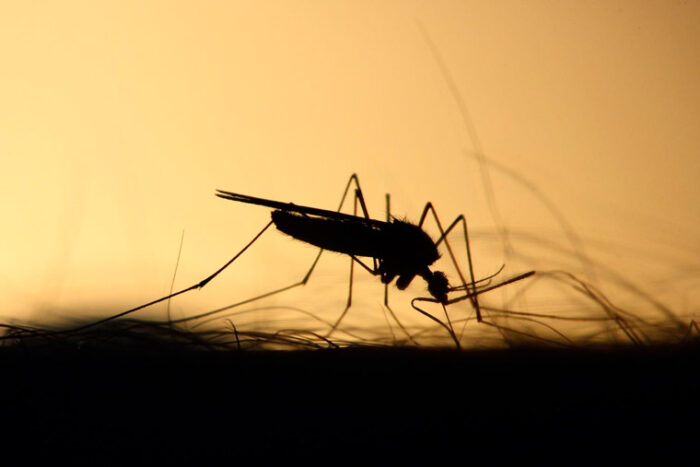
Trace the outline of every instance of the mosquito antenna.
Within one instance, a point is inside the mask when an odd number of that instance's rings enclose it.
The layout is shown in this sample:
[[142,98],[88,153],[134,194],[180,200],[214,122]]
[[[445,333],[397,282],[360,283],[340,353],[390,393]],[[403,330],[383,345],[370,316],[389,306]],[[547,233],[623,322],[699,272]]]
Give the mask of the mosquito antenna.
[[[452,304],[471,298],[472,295],[479,295],[487,292],[501,287],[521,280],[531,276],[535,274],[535,271],[529,271],[494,285],[487,286],[483,288],[474,291],[470,291],[466,294],[462,296],[452,299],[445,303],[447,305]],[[425,297],[425,301],[432,301],[437,302],[437,300],[430,298]]]
[[[505,267],[505,264],[502,264],[496,272],[491,274],[492,275],[487,276],[475,281],[473,284],[474,287],[478,286],[479,284],[486,283],[486,285],[490,285],[490,280],[492,279],[501,273]],[[470,284],[466,285],[459,285],[448,288],[450,292],[462,290],[468,290]]]

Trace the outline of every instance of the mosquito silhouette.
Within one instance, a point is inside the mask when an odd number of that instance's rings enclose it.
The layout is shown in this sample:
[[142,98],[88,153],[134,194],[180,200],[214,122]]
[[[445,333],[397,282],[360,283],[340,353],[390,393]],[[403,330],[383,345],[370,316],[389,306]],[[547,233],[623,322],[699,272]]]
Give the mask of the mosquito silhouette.
[[[392,216],[390,212],[390,197],[386,194],[387,212],[387,221],[382,221],[370,218],[357,174],[353,174],[347,182],[338,210],[333,211],[239,194],[218,189],[216,195],[223,199],[273,208],[270,221],[258,236],[274,224],[278,230],[296,239],[320,248],[316,258],[308,272],[300,282],[278,291],[305,284],[311,275],[323,251],[328,250],[348,255],[351,259],[349,290],[346,306],[326,337],[334,332],[352,304],[352,288],[354,263],[358,264],[372,275],[379,276],[385,287],[385,305],[401,328],[407,333],[389,306],[388,299],[388,285],[394,281],[399,290],[405,290],[418,275],[425,281],[431,297],[419,297],[412,301],[413,308],[445,327],[459,347],[459,342],[452,327],[446,310],[447,324],[417,306],[416,301],[438,302],[443,306],[470,299],[475,310],[477,322],[482,320],[478,298],[479,294],[533,275],[533,270],[493,286],[476,287],[481,283],[488,282],[495,275],[476,281],[474,277],[466,220],[463,215],[458,216],[447,229],[443,227],[431,202],[427,203],[417,225]],[[460,223],[463,227],[470,276],[468,280],[463,276],[446,236]],[[444,243],[460,278],[460,284],[452,287],[443,271],[431,271],[430,266],[439,258],[438,245]],[[435,241],[421,228],[428,215],[432,214],[440,232],[439,240]],[[353,215],[340,212],[353,184],[354,188]],[[372,266],[366,264],[360,257],[372,258]],[[451,292],[463,292],[458,297],[448,298]],[[203,286],[224,268],[222,268],[204,281]],[[358,205],[362,212],[362,216],[357,215]]]
[[[110,321],[206,285],[235,261],[249,248],[274,224],[278,230],[298,240],[317,246],[319,250],[311,266],[302,279],[292,284],[243,301],[236,305],[242,305],[307,284],[324,250],[328,250],[348,255],[351,259],[348,297],[345,308],[332,326],[326,338],[334,332],[352,305],[354,265],[358,264],[371,274],[379,277],[385,286],[384,304],[397,324],[412,341],[412,336],[403,326],[389,305],[388,296],[388,285],[395,280],[398,289],[405,290],[418,275],[426,282],[430,297],[416,297],[410,302],[413,308],[446,329],[459,349],[460,342],[452,326],[446,306],[469,299],[475,311],[477,323],[483,321],[478,296],[483,293],[526,278],[535,273],[530,271],[492,285],[490,280],[500,273],[503,267],[490,276],[475,281],[469,242],[466,218],[460,214],[445,230],[432,203],[426,203],[417,225],[398,219],[390,214],[390,196],[386,194],[386,221],[370,218],[357,174],[353,174],[347,182],[337,211],[304,206],[218,190],[215,195],[224,199],[273,208],[270,221],[237,253],[221,267],[203,280],[189,287],[139,306],[72,330],[74,332]],[[468,280],[463,274],[447,237],[459,225],[461,225],[466,247],[469,276]],[[440,256],[438,248],[442,243],[445,247],[459,277],[458,285],[451,285],[443,271],[431,271],[430,267]],[[448,322],[443,321],[418,306],[418,302],[431,302],[441,304]],[[433,216],[441,237],[436,242],[421,228],[429,215]],[[353,214],[340,213],[354,184]],[[199,319],[222,311],[215,310],[188,319]],[[366,264],[361,257],[372,259],[372,267]],[[363,215],[358,215],[358,205]]]

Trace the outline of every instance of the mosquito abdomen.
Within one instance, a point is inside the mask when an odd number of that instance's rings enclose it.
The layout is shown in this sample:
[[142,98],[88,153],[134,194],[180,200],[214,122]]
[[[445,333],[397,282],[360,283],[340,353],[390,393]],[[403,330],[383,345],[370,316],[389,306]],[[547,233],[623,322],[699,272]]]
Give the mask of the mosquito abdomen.
[[324,249],[357,256],[381,257],[386,243],[385,234],[379,229],[371,225],[347,220],[341,220],[308,216],[280,210],[274,210],[271,215],[277,229],[297,239]]

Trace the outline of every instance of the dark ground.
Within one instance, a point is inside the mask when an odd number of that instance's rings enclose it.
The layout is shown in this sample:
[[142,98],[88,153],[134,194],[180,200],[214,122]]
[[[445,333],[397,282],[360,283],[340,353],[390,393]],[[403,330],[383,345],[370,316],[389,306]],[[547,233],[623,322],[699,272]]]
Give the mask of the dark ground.
[[355,349],[289,352],[195,352],[175,349],[125,352],[97,348],[77,350],[34,349],[20,347],[0,348],[2,375],[2,457],[20,455],[27,462],[35,458],[55,459],[66,456],[96,466],[107,458],[130,464],[208,459],[232,465],[252,456],[260,463],[298,458],[314,463],[376,459],[439,460],[453,457],[457,462],[548,460],[558,463],[629,463],[633,461],[698,459],[699,372],[700,348],[696,343],[683,346],[636,349],[565,350],[535,349],[459,353],[453,350],[387,350]]

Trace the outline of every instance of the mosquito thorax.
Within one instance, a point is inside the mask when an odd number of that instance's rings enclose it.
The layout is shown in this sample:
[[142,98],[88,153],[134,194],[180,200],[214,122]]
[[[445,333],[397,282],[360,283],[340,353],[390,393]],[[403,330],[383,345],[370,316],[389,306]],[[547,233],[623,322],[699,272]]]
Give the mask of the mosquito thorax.
[[387,249],[391,257],[395,258],[400,262],[410,262],[412,267],[417,269],[434,263],[440,256],[436,246],[431,237],[420,227],[405,220],[393,219],[391,224],[392,230],[392,234]]

